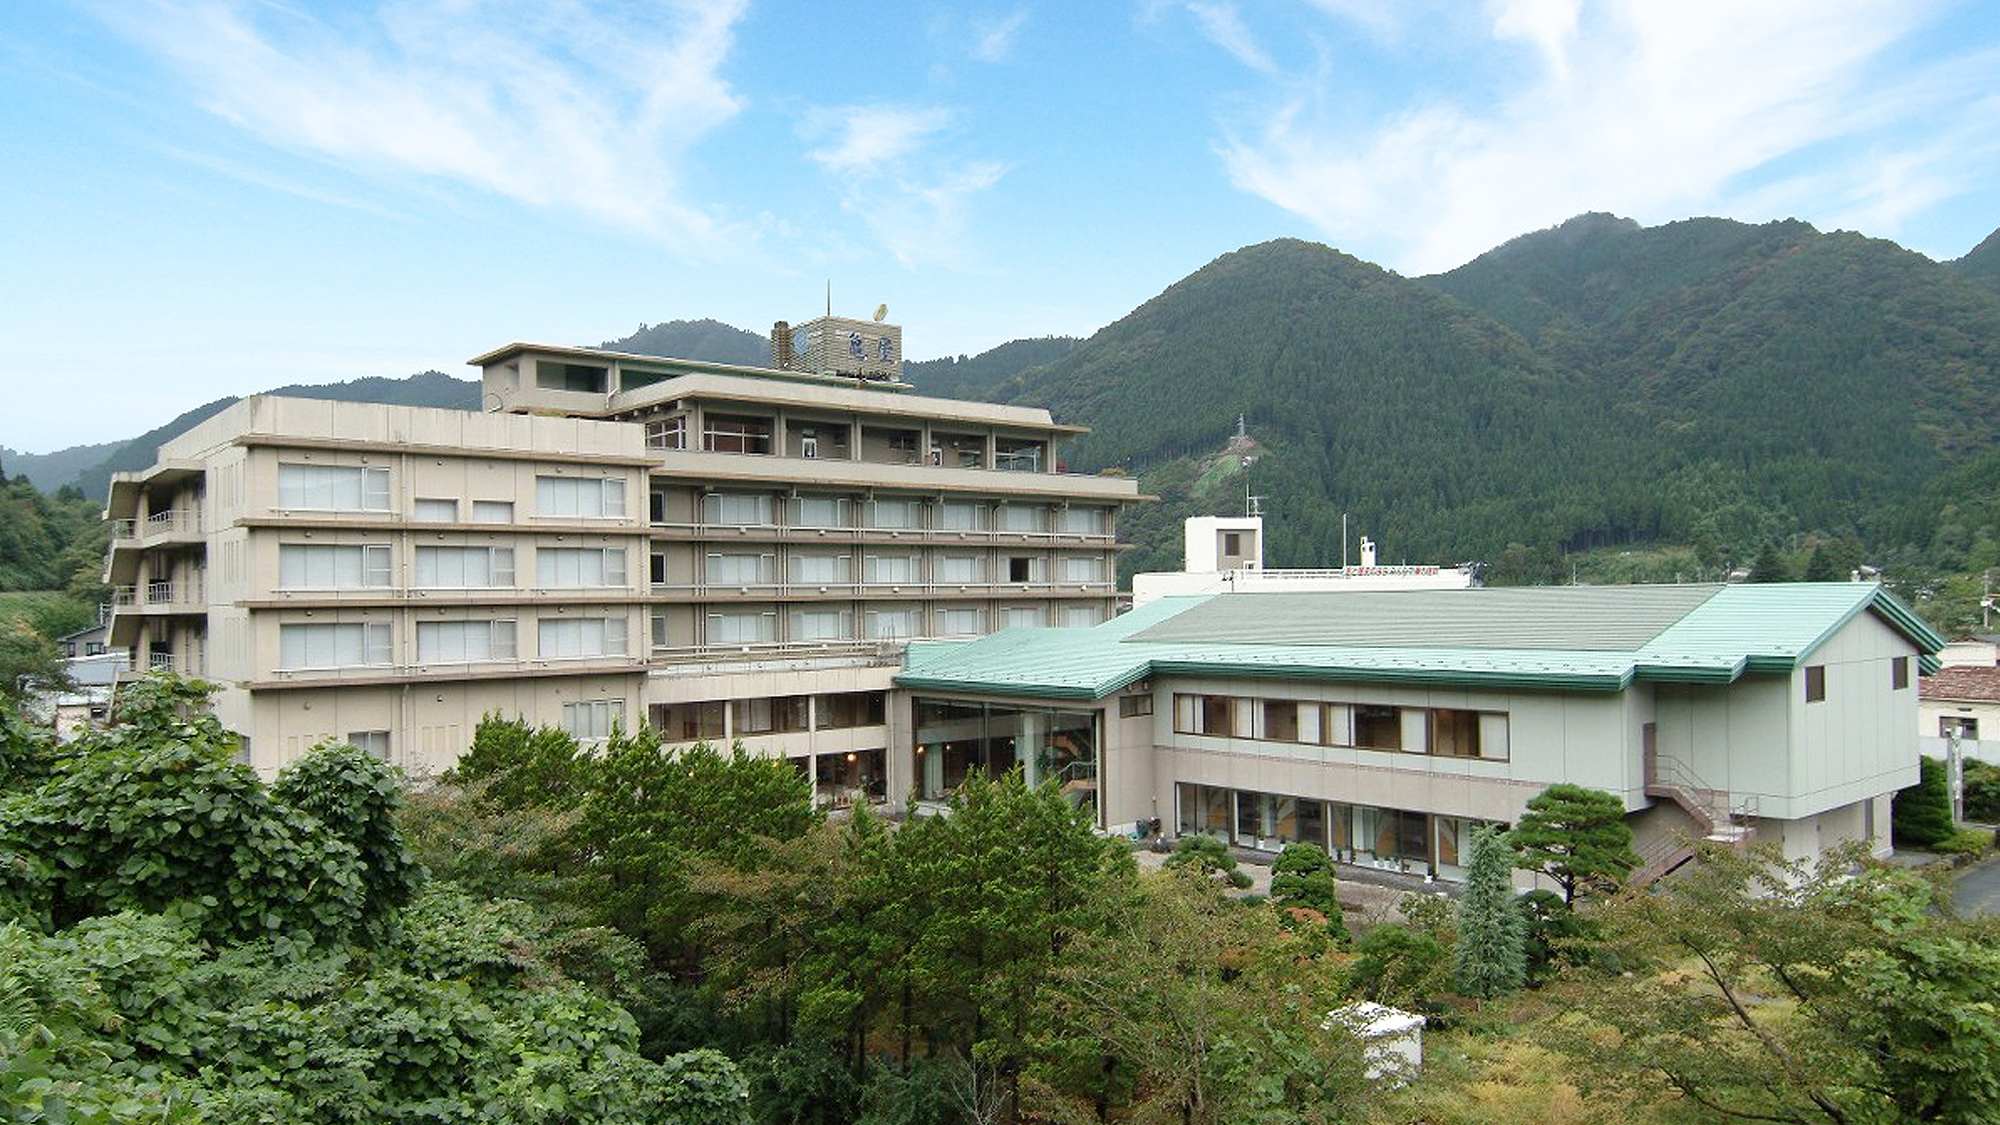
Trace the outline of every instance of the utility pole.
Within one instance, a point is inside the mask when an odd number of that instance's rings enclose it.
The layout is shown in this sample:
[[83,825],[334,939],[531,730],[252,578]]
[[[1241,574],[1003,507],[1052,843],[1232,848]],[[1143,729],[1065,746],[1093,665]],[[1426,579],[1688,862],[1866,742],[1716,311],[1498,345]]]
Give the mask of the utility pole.
[[1343,512],[1342,517],[1342,569],[1345,570],[1348,566],[1348,513]]

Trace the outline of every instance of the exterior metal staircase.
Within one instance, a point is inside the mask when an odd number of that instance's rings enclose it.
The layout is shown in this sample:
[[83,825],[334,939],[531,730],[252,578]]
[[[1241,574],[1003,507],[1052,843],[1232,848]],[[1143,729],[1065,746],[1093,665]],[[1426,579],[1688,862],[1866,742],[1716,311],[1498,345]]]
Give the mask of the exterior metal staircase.
[[1664,835],[1637,852],[1640,862],[1628,879],[1629,885],[1644,886],[1674,871],[1692,859],[1700,843],[1712,843],[1739,849],[1754,835],[1755,797],[1732,806],[1729,793],[1706,784],[1684,763],[1672,757],[1660,755],[1649,736],[1644,753],[1645,781],[1643,790],[1649,797],[1672,802],[1694,822],[1696,833]]

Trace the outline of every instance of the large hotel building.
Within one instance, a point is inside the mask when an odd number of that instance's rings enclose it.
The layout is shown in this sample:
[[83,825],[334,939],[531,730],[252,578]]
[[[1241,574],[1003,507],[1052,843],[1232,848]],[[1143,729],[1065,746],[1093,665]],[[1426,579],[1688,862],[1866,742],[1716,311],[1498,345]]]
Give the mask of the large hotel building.
[[906,736],[886,698],[910,639],[970,637],[1017,625],[1096,625],[1114,611],[1117,513],[1139,497],[1130,479],[1062,472],[1059,444],[1083,430],[1055,423],[1044,410],[922,397],[900,380],[900,331],[894,326],[826,317],[779,341],[770,369],[516,343],[472,359],[483,371],[483,413],[263,396],[239,402],[162,446],[156,465],[114,479],[106,512],[114,527],[106,574],[115,589],[110,645],[133,650],[135,672],[164,667],[219,682],[218,717],[244,737],[249,762],[268,772],[322,740],[351,741],[421,774],[450,766],[487,712],[563,726],[585,740],[648,722],[674,743],[706,739],[794,757],[831,803],[901,794],[914,780],[888,748]]

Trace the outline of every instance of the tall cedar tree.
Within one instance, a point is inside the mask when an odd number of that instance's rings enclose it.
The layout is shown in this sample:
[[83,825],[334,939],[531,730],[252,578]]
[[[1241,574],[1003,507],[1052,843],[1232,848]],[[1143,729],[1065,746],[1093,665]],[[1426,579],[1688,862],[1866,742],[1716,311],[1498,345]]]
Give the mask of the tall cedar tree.
[[1573,904],[1579,891],[1616,887],[1639,863],[1631,848],[1632,832],[1624,820],[1625,810],[1618,798],[1608,793],[1562,782],[1531,799],[1509,838],[1520,855],[1516,866],[1546,875],[1562,888],[1565,902]]
[[1465,996],[1486,999],[1516,991],[1524,985],[1526,969],[1524,919],[1516,903],[1511,880],[1515,854],[1500,829],[1489,827],[1477,831],[1472,844],[1465,891],[1456,911],[1458,940],[1453,949],[1454,986]]

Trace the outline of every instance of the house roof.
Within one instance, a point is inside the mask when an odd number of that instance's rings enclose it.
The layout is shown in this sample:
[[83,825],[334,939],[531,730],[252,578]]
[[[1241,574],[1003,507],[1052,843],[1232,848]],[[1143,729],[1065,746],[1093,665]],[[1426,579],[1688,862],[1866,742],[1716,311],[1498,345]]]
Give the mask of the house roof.
[[1945,666],[1931,675],[1920,677],[1919,692],[1922,698],[1964,701],[2000,702],[2000,666]]
[[1619,691],[1637,679],[1728,684],[1749,671],[1791,671],[1852,618],[1868,611],[1909,640],[1930,672],[1943,639],[1884,588],[1873,583],[1792,583],[1786,584],[1526,588],[1292,593],[1251,592],[1164,598],[1090,629],[1011,629],[973,641],[912,646],[897,684],[918,689],[1076,699],[1100,699],[1136,681],[1168,673],[1586,691]]

